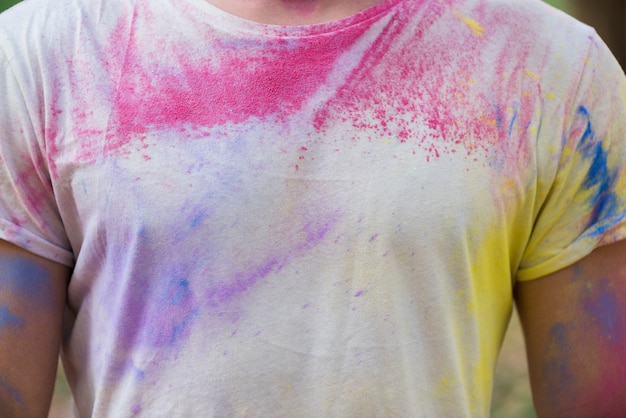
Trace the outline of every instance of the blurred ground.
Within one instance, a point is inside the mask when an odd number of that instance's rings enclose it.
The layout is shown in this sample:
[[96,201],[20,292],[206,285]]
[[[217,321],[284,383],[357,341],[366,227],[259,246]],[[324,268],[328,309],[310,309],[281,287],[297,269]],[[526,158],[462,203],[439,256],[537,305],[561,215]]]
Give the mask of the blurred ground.
[[59,367],[56,380],[55,390],[50,412],[47,418],[73,418],[72,412],[72,404],[70,391],[68,386],[62,369],[62,366],[59,362]]
[[536,418],[531,395],[528,376],[526,356],[521,326],[516,312],[512,318],[498,361],[494,384],[491,414],[491,418]]

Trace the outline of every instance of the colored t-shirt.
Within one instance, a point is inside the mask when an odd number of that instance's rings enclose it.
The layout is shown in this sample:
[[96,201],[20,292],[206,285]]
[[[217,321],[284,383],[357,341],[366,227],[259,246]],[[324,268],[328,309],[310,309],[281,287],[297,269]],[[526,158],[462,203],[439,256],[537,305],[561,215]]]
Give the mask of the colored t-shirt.
[[69,286],[62,357],[79,416],[234,416],[366,416],[488,416],[494,365],[511,311],[514,282],[539,278],[577,261],[597,247],[625,237],[625,81],[621,70],[594,31],[536,0],[386,0],[351,17],[313,26],[273,26],[250,22],[222,11],[201,0],[27,0],[0,17],[0,237],[47,258],[74,268]]

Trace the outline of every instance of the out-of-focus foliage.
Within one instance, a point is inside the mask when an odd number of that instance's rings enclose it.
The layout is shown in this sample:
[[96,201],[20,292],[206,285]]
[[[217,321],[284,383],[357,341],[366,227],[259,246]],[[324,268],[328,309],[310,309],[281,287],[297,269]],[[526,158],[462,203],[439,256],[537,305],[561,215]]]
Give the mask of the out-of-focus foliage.
[[572,3],[568,0],[543,0],[547,3],[551,5],[567,12],[569,11],[571,6],[570,3]]
[[20,1],[18,0],[0,0],[0,12],[5,10],[17,3]]

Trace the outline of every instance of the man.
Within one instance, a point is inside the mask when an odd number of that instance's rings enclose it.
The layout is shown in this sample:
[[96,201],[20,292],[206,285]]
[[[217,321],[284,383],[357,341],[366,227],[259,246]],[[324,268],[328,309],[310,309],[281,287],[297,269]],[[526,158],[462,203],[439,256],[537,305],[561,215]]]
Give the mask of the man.
[[619,67],[592,30],[539,2],[495,0],[289,0],[136,0],[132,1],[28,0],[0,17],[3,77],[0,86],[0,204],[2,337],[0,343],[2,416],[46,416],[59,346],[79,416],[488,416],[494,365],[515,297],[524,325],[535,402],[539,416],[619,416],[626,408],[626,267],[625,263],[626,199],[625,79]]

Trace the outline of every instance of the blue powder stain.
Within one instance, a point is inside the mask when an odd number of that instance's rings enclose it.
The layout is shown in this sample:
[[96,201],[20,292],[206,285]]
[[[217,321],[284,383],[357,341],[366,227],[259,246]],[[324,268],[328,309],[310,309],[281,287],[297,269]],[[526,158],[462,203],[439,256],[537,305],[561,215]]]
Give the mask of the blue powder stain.
[[194,229],[198,227],[202,222],[204,220],[205,216],[204,214],[199,214],[193,218],[191,222],[191,228]]
[[556,344],[558,350],[562,352],[568,349],[569,345],[567,337],[567,327],[561,323],[557,323],[551,328],[549,333],[551,338]]
[[502,126],[504,119],[503,111],[502,110],[501,106],[495,106],[495,117],[497,129],[498,129],[499,131]]
[[624,309],[618,299],[608,287],[608,283],[605,278],[599,281],[596,291],[590,291],[586,289],[582,292],[579,302],[582,308],[596,324],[602,336],[611,341],[623,341],[625,337],[626,327],[623,320],[625,314]]
[[581,138],[581,143],[584,144],[589,140],[593,138],[594,134],[593,135],[593,130],[591,126],[590,118],[590,114],[588,110],[586,107],[581,105],[578,110],[578,112],[581,116],[587,120],[587,122],[586,129]]
[[509,124],[508,131],[508,135],[511,136],[514,128],[514,126],[518,116],[518,110],[517,107],[514,111],[513,115]]
[[168,345],[173,345],[180,339],[186,336],[188,331],[188,327],[189,327],[193,319],[197,314],[197,309],[193,309],[190,313],[183,318],[182,321],[172,327],[172,329],[168,343]]
[[8,382],[6,380],[3,376],[0,375],[0,391],[1,391],[9,395],[16,402],[21,405],[25,405],[25,404],[20,392],[12,385]]
[[174,307],[165,310],[169,316],[168,320],[171,327],[169,331],[165,331],[164,339],[166,344],[171,345],[175,344],[178,340],[186,336],[193,319],[197,314],[197,309],[192,307],[193,295],[189,281],[185,278],[175,277],[170,283],[168,291],[170,306]]
[[549,382],[552,390],[558,392],[561,385],[572,382],[574,379],[569,367],[570,342],[569,342],[567,326],[561,323],[558,323],[551,327],[549,334],[550,338],[549,346],[551,355],[544,366],[544,373]]
[[50,293],[51,288],[50,283],[51,277],[48,271],[40,265],[27,258],[21,257],[0,257],[0,289],[15,293],[21,296],[26,296],[39,305],[48,306],[51,304]]
[[619,207],[617,199],[613,191],[613,184],[615,180],[615,176],[610,174],[608,162],[608,152],[603,149],[601,142],[594,141],[595,135],[591,122],[589,112],[584,106],[580,106],[578,111],[579,115],[586,119],[586,127],[580,141],[580,151],[584,157],[591,160],[591,162],[587,176],[582,186],[588,190],[595,190],[591,198],[593,207],[588,224],[590,226],[595,224],[603,217],[615,213]]
[[0,328],[9,327],[21,327],[24,323],[24,319],[17,317],[12,314],[8,308],[4,307],[0,307]]
[[187,279],[183,279],[178,281],[178,283],[174,283],[172,291],[173,295],[171,301],[173,305],[177,306],[181,304],[187,300],[191,296],[191,292],[189,287],[189,283]]

